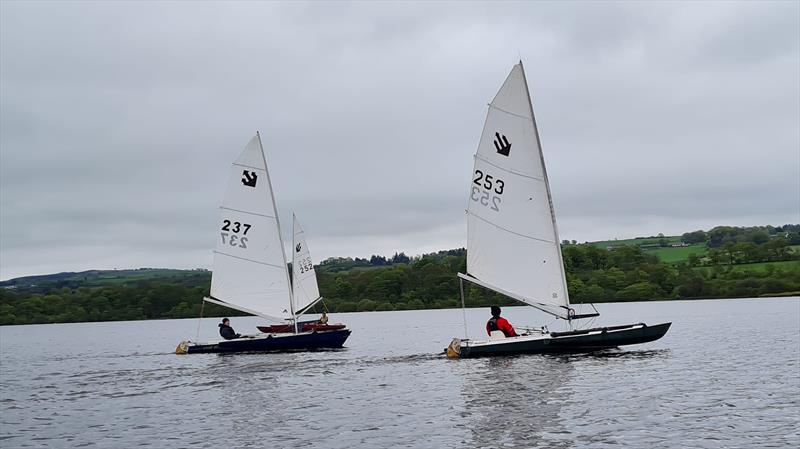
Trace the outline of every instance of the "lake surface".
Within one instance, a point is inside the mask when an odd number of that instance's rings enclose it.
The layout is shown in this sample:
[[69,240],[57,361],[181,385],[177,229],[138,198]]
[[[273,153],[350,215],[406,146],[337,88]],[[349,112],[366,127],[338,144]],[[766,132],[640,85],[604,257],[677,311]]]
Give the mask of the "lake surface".
[[[217,319],[16,326],[0,327],[0,448],[47,447],[178,447],[461,448],[494,447],[524,448],[619,447],[645,448],[800,447],[800,298],[777,298],[600,304],[601,318],[592,325],[674,322],[668,334],[657,342],[589,355],[539,356],[446,360],[441,353],[452,337],[464,337],[462,310],[449,310],[332,314],[331,322],[343,321],[354,331],[343,351],[277,354],[174,355],[178,341],[195,337],[200,323],[200,340],[217,339]],[[553,320],[528,307],[507,307],[502,314],[516,325],[549,325]],[[482,339],[488,309],[467,310],[469,337]],[[239,332],[251,332],[263,321],[254,317],[234,317],[231,324]]]

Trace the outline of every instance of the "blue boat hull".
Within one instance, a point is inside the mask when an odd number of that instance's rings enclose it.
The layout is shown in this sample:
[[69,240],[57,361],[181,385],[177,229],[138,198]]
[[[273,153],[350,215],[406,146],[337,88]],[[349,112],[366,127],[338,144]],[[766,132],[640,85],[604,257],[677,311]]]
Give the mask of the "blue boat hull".
[[341,348],[351,333],[347,328],[341,330],[292,334],[274,334],[253,336],[207,344],[187,344],[186,353],[222,353],[245,352],[278,352],[329,349]]

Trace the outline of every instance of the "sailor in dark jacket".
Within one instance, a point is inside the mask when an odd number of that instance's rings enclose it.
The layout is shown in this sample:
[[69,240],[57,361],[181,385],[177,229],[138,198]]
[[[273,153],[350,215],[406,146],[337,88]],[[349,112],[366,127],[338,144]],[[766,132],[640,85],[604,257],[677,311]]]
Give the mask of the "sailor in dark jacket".
[[235,333],[234,329],[230,325],[230,320],[225,317],[219,325],[219,332],[222,337],[227,340],[233,339],[242,337],[239,333]]

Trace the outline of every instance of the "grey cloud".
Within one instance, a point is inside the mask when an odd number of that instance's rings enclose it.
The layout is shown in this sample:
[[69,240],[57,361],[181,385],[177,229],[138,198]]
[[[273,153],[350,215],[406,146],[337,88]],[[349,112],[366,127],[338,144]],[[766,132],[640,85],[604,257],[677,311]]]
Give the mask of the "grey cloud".
[[257,129],[261,129],[285,231],[294,210],[305,226],[315,258],[433,250],[464,244],[464,212],[472,160],[488,103],[518,56],[526,63],[563,238],[587,240],[684,231],[721,224],[741,225],[800,221],[800,19],[800,6],[793,2],[669,3],[426,3],[191,3],[1,2],[0,31],[0,278],[46,271],[135,266],[207,266],[227,166]]

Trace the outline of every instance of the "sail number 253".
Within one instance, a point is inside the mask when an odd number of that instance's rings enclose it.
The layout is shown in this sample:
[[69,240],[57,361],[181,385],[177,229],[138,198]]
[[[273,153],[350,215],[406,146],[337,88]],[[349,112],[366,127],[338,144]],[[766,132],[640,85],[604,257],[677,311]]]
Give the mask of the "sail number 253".
[[[222,243],[235,247],[243,248],[247,249],[247,242],[248,238],[245,236],[251,227],[251,224],[241,223],[237,221],[232,222],[224,218],[221,230],[226,232],[221,232]],[[239,234],[241,231],[241,237]]]
[[484,206],[490,207],[493,211],[499,211],[499,207],[502,201],[499,195],[503,195],[505,183],[502,179],[495,178],[491,175],[480,170],[476,169],[474,173],[473,184],[471,194],[471,200],[478,202]]

